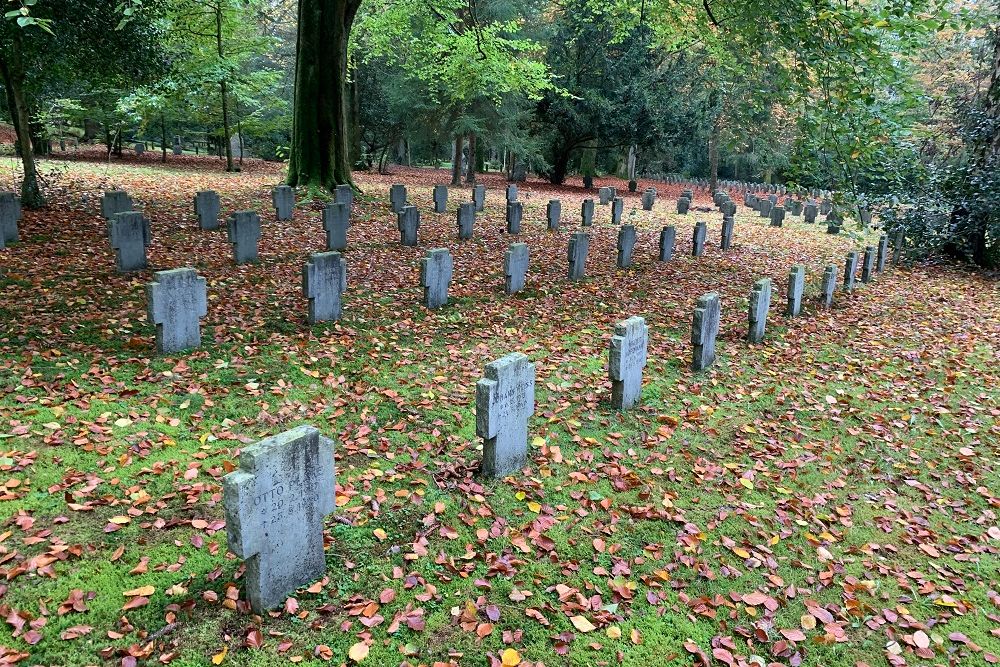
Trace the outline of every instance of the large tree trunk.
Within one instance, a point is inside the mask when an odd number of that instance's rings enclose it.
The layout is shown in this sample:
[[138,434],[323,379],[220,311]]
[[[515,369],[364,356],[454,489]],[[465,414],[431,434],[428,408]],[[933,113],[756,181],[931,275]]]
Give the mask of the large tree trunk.
[[287,183],[294,186],[316,186],[332,190],[337,184],[352,184],[350,153],[350,134],[346,86],[347,47],[350,31],[361,0],[299,0],[292,138]]
[[564,183],[568,169],[571,151],[561,148],[554,157],[553,165],[549,174],[549,180],[551,184],[560,185]]
[[472,184],[476,183],[476,163],[477,137],[475,132],[470,132],[468,136],[468,152],[469,156],[466,174],[466,182]]
[[24,208],[38,208],[46,204],[39,187],[30,127],[30,114],[24,88],[26,76],[20,55],[22,51],[20,29],[14,29],[12,54],[0,53],[0,73],[3,77],[16,134],[19,154],[21,158],[24,172],[22,182],[20,199]]
[[[990,125],[993,130],[991,135],[983,138],[979,151],[977,166],[982,172],[995,171],[1000,160],[1000,26],[993,29],[993,51],[989,86],[985,94],[983,106],[984,115],[991,121]],[[980,205],[972,219],[971,233],[972,259],[979,266],[987,266],[996,259],[995,255],[991,258],[987,239],[991,212]],[[996,215],[995,211],[991,214]]]
[[451,185],[461,185],[462,179],[462,162],[464,143],[464,135],[456,135],[453,146],[452,171]]

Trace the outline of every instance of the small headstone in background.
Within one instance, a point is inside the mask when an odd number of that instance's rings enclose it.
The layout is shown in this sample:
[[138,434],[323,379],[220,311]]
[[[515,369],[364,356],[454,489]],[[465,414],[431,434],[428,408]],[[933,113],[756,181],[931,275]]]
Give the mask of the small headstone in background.
[[815,202],[810,201],[805,205],[804,212],[804,222],[808,224],[812,224],[816,222],[818,211],[818,207]]
[[335,510],[335,477],[334,444],[311,426],[300,427],[260,441],[241,450],[239,468],[223,477],[223,499],[229,550],[246,561],[246,593],[252,608],[258,615],[282,605],[296,589],[320,578],[326,573],[323,532],[324,518]]
[[308,322],[313,325],[319,322],[339,320],[342,314],[342,296],[347,286],[347,278],[346,263],[339,252],[312,253],[303,270],[303,292],[308,301]]
[[[768,196],[768,201],[770,202],[771,206],[772,209],[776,207],[778,202],[779,197],[775,194],[772,194]],[[771,191],[774,192],[774,190]]]
[[684,189],[681,195],[688,200],[689,206],[693,201],[694,197],[693,196],[693,190],[689,189]]
[[120,213],[129,212],[134,210],[133,202],[126,192],[119,190],[113,191],[106,191],[102,197],[101,202],[101,212],[106,221],[110,222],[116,214]]
[[593,223],[593,219],[595,207],[595,203],[593,199],[584,199],[581,208],[581,226],[591,226]]
[[279,185],[272,190],[272,200],[277,220],[282,221],[289,220],[293,217],[295,202],[295,194],[293,188],[287,185]]
[[612,199],[612,191],[610,187],[601,187],[598,192],[599,196],[599,201],[601,205],[606,205],[610,203]]
[[141,142],[135,142],[133,149],[136,156],[140,156],[144,153],[145,149],[145,144]]
[[803,205],[801,201],[797,200],[792,200],[791,205],[790,212],[792,216],[797,217],[801,216],[803,209]]
[[636,230],[634,225],[623,225],[619,230],[617,245],[617,264],[618,268],[624,269],[628,268],[632,265],[634,249],[636,242]]
[[473,187],[472,196],[472,200],[475,206],[476,213],[484,210],[486,191],[485,185],[481,184],[478,184]]
[[207,299],[206,280],[198,276],[194,268],[181,268],[172,270],[155,272],[151,283],[146,284],[148,320],[155,326],[156,351],[160,354],[168,354],[199,347],[201,343],[200,319],[207,314]]
[[668,261],[672,258],[676,239],[676,228],[673,226],[664,226],[661,231],[659,243],[659,261]]
[[648,211],[652,210],[656,200],[657,193],[655,188],[647,188],[643,193],[641,198],[643,210]]
[[221,209],[221,205],[220,198],[217,192],[210,190],[197,192],[194,199],[194,210],[199,219],[199,227],[203,230],[214,230],[218,228]]
[[835,235],[840,233],[842,222],[842,218],[839,211],[834,207],[827,215],[827,233]]
[[852,292],[854,288],[859,261],[859,257],[857,251],[852,251],[847,254],[845,265],[845,274],[842,289],[847,292]]
[[698,221],[694,227],[692,241],[692,256],[703,256],[705,244],[707,237],[707,224],[703,221]]
[[832,307],[834,295],[836,288],[838,271],[836,265],[828,265],[824,271],[821,284],[821,301],[824,307],[828,309]]
[[523,214],[523,203],[516,201],[507,203],[506,218],[506,225],[507,233],[516,235],[521,233],[521,225]]
[[806,270],[804,265],[794,265],[788,274],[787,301],[786,315],[790,317],[797,317],[801,312],[802,299],[804,291]]
[[589,242],[590,238],[588,234],[581,232],[577,232],[572,234],[569,240],[567,257],[569,266],[568,273],[569,280],[578,280],[583,278],[585,274],[585,265],[589,247]]
[[621,223],[624,206],[624,199],[621,197],[615,197],[611,203],[611,220],[612,224],[617,225]]
[[771,211],[772,207],[772,203],[767,199],[761,199],[759,207],[759,217],[764,218],[769,218]]
[[526,243],[515,243],[510,246],[505,255],[504,265],[505,283],[505,294],[513,294],[522,290],[525,285],[525,280],[529,262],[529,249]]
[[22,215],[20,200],[13,192],[0,192],[0,249],[4,249],[7,245],[18,242],[19,236],[18,223]]
[[895,235],[893,243],[893,255],[892,262],[894,266],[898,265],[902,258],[902,254],[905,242],[904,229],[898,229]]
[[351,211],[354,199],[354,191],[351,185],[347,184],[343,184],[335,186],[334,198],[334,202],[346,205],[349,214]]
[[322,213],[322,222],[326,235],[326,250],[331,251],[338,251],[347,249],[347,236],[350,225],[350,206],[345,203],[338,202],[326,204]]
[[466,240],[471,239],[473,235],[476,212],[476,206],[475,202],[466,202],[459,205],[457,213],[457,227],[459,240]]
[[444,213],[446,210],[448,195],[448,188],[444,185],[435,185],[433,189],[433,204],[435,213]]
[[871,282],[874,276],[875,259],[876,255],[876,249],[871,246],[866,246],[863,257],[861,281],[866,284]]
[[786,211],[783,207],[773,207],[770,214],[770,227],[782,227]]
[[612,406],[620,411],[630,409],[640,402],[643,370],[647,363],[648,329],[644,317],[633,316],[616,324],[609,351],[609,377],[612,381]]
[[750,295],[748,314],[748,341],[752,343],[759,343],[764,339],[766,328],[766,323],[771,301],[772,285],[770,278],[764,278],[755,282]]
[[394,213],[398,214],[402,212],[403,207],[407,205],[407,193],[405,185],[401,184],[393,184],[390,188],[390,204]]
[[258,257],[258,243],[261,237],[261,228],[260,219],[257,213],[253,211],[234,212],[227,220],[227,229],[228,241],[232,245],[234,262],[238,265],[256,261]]
[[832,201],[828,199],[824,199],[820,205],[819,211],[820,215],[828,216],[833,209],[833,205]]
[[693,350],[692,369],[698,371],[708,368],[714,363],[716,355],[715,353],[716,339],[719,329],[721,313],[720,297],[715,291],[703,295],[698,299],[693,317],[691,339]]
[[677,202],[677,214],[687,214],[691,204],[691,200],[686,197],[680,197]]
[[487,365],[485,369],[484,378],[479,380],[476,387],[476,434],[484,439],[482,473],[488,478],[501,478],[521,470],[527,462],[527,421],[534,412],[535,404],[535,365],[522,353],[512,353]]
[[628,191],[633,193],[637,191],[638,185],[637,181],[633,179],[628,182]]
[[513,184],[509,184],[506,189],[506,202],[511,203],[517,201],[518,193],[517,186]]
[[115,214],[112,220],[107,223],[107,233],[110,243],[116,254],[116,270],[121,273],[143,270],[147,268],[146,248],[151,242],[151,235],[149,221],[140,212],[130,211]]
[[553,199],[548,202],[546,211],[547,221],[547,229],[550,231],[558,231],[560,227],[561,207],[561,202],[557,199]]
[[400,233],[401,244],[405,246],[416,246],[418,241],[418,232],[420,224],[419,210],[414,206],[408,205],[404,205],[398,214],[397,219],[397,227]]
[[876,272],[880,273],[884,271],[886,266],[888,255],[888,237],[886,234],[882,234],[879,239],[877,249]]
[[420,278],[424,294],[424,305],[430,309],[436,309],[448,303],[448,289],[452,278],[453,262],[450,252],[446,248],[429,249],[425,258],[421,259]]
[[732,242],[732,238],[734,230],[735,221],[733,216],[725,215],[722,222],[720,246],[722,250],[726,250],[730,249]]

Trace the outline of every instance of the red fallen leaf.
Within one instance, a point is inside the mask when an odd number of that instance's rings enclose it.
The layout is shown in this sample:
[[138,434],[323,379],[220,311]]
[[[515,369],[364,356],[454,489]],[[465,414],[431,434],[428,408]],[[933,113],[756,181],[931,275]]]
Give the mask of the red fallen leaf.
[[731,652],[724,648],[718,647],[712,649],[713,657],[717,660],[724,662],[729,665],[732,665],[735,659]]
[[477,625],[476,632],[477,636],[481,639],[491,634],[494,628],[493,623],[481,623]]
[[388,604],[394,600],[396,596],[395,590],[387,588],[380,593],[379,598],[380,603],[384,605]]
[[742,595],[742,600],[744,604],[751,606],[756,606],[764,604],[770,597],[760,591],[756,591],[751,593]]
[[60,638],[64,640],[72,640],[86,635],[93,631],[93,627],[81,625],[79,626],[73,626],[62,631]]
[[262,647],[264,642],[263,636],[260,630],[256,628],[252,628],[248,633],[245,640],[245,645],[249,648],[257,649]]
[[299,608],[299,604],[296,598],[292,597],[288,597],[285,602],[284,607],[284,611],[289,614],[295,614]]
[[1000,658],[995,654],[987,652],[988,653],[984,653],[984,660],[989,663],[994,664],[1000,663]]
[[68,598],[59,607],[57,611],[58,615],[64,615],[72,611],[82,613],[88,610],[84,600],[84,592],[79,589],[75,589],[69,592]]
[[142,596],[137,596],[128,600],[122,608],[123,611],[126,611],[142,607],[148,604],[150,600],[146,597]]
[[43,638],[41,634],[33,629],[25,633],[22,638],[26,643],[30,645],[34,645],[38,643]]
[[710,659],[698,645],[691,641],[686,641],[684,644],[684,648],[690,653],[691,653],[699,658],[703,667],[711,667]]
[[322,644],[315,646],[314,655],[321,658],[322,660],[327,661],[331,660],[333,656],[333,651],[329,646]]
[[969,640],[967,636],[960,632],[953,632],[948,635],[948,639],[954,642],[963,643],[967,643]]
[[787,640],[797,642],[806,640],[806,636],[802,630],[793,628],[791,629],[781,629],[780,632]]

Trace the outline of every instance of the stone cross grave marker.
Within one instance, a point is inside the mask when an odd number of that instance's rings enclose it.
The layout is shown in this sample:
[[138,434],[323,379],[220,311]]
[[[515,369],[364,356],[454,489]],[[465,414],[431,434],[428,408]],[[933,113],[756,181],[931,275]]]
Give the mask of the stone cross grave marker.
[[403,207],[406,206],[407,196],[406,186],[402,184],[393,184],[390,188],[390,204],[393,212],[398,214],[402,212]]
[[210,190],[196,192],[194,199],[194,210],[199,219],[199,228],[203,230],[213,230],[218,229],[220,222],[221,202],[217,192]]
[[677,213],[686,215],[690,207],[691,200],[686,197],[682,197],[677,200]]
[[550,231],[559,231],[560,227],[561,209],[561,202],[557,199],[553,199],[548,202],[546,211],[547,223],[547,229]]
[[748,341],[752,343],[760,343],[764,338],[766,330],[766,323],[771,301],[772,285],[770,278],[764,278],[755,282],[750,295],[748,314]]
[[479,380],[476,387],[476,433],[484,439],[482,469],[484,475],[491,478],[501,478],[521,470],[527,462],[527,423],[535,408],[535,366],[523,353],[512,353],[487,365],[485,369],[484,378]]
[[676,228],[673,226],[666,226],[662,228],[659,241],[659,261],[668,261],[672,258],[676,239]]
[[802,299],[804,291],[806,270],[804,265],[795,265],[790,270],[788,275],[786,316],[791,317],[796,317],[801,313]]
[[511,245],[505,254],[504,266],[505,284],[505,294],[513,294],[522,290],[525,285],[526,274],[529,263],[529,249],[526,243],[516,243]]
[[272,201],[276,214],[276,218],[280,221],[290,220],[293,216],[295,203],[295,193],[291,186],[285,185],[279,185],[274,188],[272,192]]
[[125,191],[117,190],[113,191],[106,191],[102,197],[101,202],[101,212],[106,221],[111,221],[116,214],[133,211],[134,207],[131,199]]
[[148,319],[155,327],[156,351],[160,354],[168,354],[199,347],[201,343],[200,319],[207,314],[207,291],[205,278],[199,277],[194,268],[180,268],[171,270],[154,272],[152,281],[146,285]]
[[888,257],[888,237],[886,234],[882,234],[879,239],[877,250],[877,257],[875,270],[879,273],[883,272],[885,270]]
[[828,309],[832,307],[834,295],[837,283],[837,275],[838,271],[836,265],[828,265],[824,270],[821,285],[821,302],[824,307]]
[[697,301],[692,322],[691,340],[693,347],[692,369],[698,371],[710,367],[715,361],[716,338],[719,330],[721,311],[720,297],[716,291],[702,295]]
[[804,212],[804,223],[811,224],[815,223],[818,215],[818,208],[815,202],[811,201],[805,205]]
[[506,189],[506,202],[511,203],[517,201],[518,193],[517,186],[513,184],[509,184]]
[[845,264],[845,270],[844,279],[842,287],[843,291],[848,292],[852,292],[854,288],[859,261],[859,257],[857,251],[852,251],[847,254]]
[[485,185],[478,184],[473,187],[472,196],[472,200],[475,206],[476,212],[484,211],[486,191]]
[[311,426],[301,426],[243,448],[240,455],[239,468],[223,477],[223,500],[229,549],[246,562],[246,592],[252,608],[259,614],[282,605],[290,594],[300,587],[322,577],[326,571],[323,540],[324,518],[335,510],[335,477],[334,444]]
[[657,192],[654,188],[648,188],[643,192],[641,201],[643,210],[648,211],[652,210],[656,200]]
[[459,205],[457,213],[457,227],[459,240],[467,240],[472,238],[473,234],[476,212],[476,206],[475,202],[464,202]]
[[770,215],[770,227],[782,227],[786,212],[786,210],[782,207],[776,206],[772,208]]
[[612,224],[617,225],[621,223],[624,206],[624,199],[621,197],[615,197],[611,203],[611,220]]
[[418,241],[418,234],[420,223],[420,218],[419,211],[415,206],[405,205],[399,212],[397,218],[397,227],[400,234],[400,244],[406,246],[416,246]]
[[350,208],[348,204],[342,202],[328,203],[324,208],[322,214],[322,222],[326,235],[326,250],[331,251],[341,251],[347,248],[348,241],[347,237],[350,224]]
[[870,283],[874,276],[874,270],[876,253],[876,249],[872,246],[866,246],[863,257],[861,281],[866,284]]
[[435,185],[433,189],[433,201],[434,211],[437,213],[444,213],[446,210],[448,195],[448,188],[444,185]]
[[702,256],[704,253],[704,248],[707,237],[707,224],[703,221],[698,221],[694,227],[692,241],[692,256]]
[[644,317],[633,316],[616,324],[609,351],[609,377],[612,382],[612,406],[619,410],[628,410],[638,404],[641,394],[643,370],[647,363],[648,329]]
[[354,199],[354,191],[351,185],[344,184],[336,186],[334,194],[335,197],[334,202],[346,205],[349,214],[351,211]]
[[151,243],[150,221],[139,212],[130,211],[115,214],[112,220],[107,223],[107,232],[111,245],[116,254],[116,270],[121,273],[143,270],[147,267],[146,247]]
[[19,238],[18,223],[22,215],[20,200],[13,192],[0,192],[0,249],[6,248],[6,245],[18,242]]
[[523,215],[523,203],[516,201],[507,203],[506,214],[506,227],[507,233],[515,235],[521,233],[521,223]]
[[592,226],[595,207],[595,203],[593,199],[583,199],[581,210],[581,226]]
[[232,214],[227,220],[227,231],[228,241],[232,245],[234,262],[238,265],[258,261],[258,243],[261,237],[261,226],[260,219],[257,213],[253,211],[240,211]]
[[636,229],[634,225],[623,225],[619,230],[617,244],[617,266],[621,269],[628,269],[633,263],[633,257],[636,240]]
[[423,302],[428,309],[436,309],[448,304],[448,291],[453,271],[453,259],[448,249],[442,248],[428,250],[426,257],[421,259],[420,266],[420,279],[424,295]]
[[312,253],[303,268],[303,292],[308,301],[308,323],[313,324],[325,321],[339,320],[342,315],[342,297],[347,287],[347,276],[346,263],[340,252],[324,252],[322,253]]
[[590,236],[583,232],[577,232],[572,234],[569,240],[567,257],[569,266],[568,273],[569,280],[579,280],[583,278],[585,274],[585,265],[589,247]]
[[598,192],[599,196],[599,203],[602,205],[606,205],[610,203],[612,199],[612,191],[610,187],[601,187]]

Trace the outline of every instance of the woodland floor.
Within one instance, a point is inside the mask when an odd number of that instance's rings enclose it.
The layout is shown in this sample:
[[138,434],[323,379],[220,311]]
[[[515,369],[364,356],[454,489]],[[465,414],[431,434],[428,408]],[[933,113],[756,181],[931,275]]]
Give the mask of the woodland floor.
[[[324,249],[319,201],[302,203],[291,223],[275,223],[269,189],[281,179],[281,166],[248,161],[242,174],[223,174],[217,158],[172,157],[166,166],[149,153],[105,164],[93,153],[41,162],[53,202],[21,220],[21,242],[0,252],[0,611],[1,661],[51,665],[270,665],[319,663],[509,665],[981,665],[1000,661],[1000,287],[996,281],[952,266],[896,266],[823,312],[815,306],[822,267],[865,245],[858,235],[831,236],[792,217],[778,230],[740,208],[732,250],[719,251],[720,216],[701,192],[691,216],[673,214],[678,188],[659,184],[660,199],[652,213],[641,212],[637,194],[626,194],[626,217],[641,228],[635,269],[617,271],[609,207],[598,206],[585,281],[565,280],[567,235],[578,227],[582,188],[529,183],[520,188],[531,260],[527,290],[512,298],[502,294],[503,182],[487,174],[487,206],[472,241],[456,241],[455,206],[469,189],[453,190],[446,215],[430,213],[430,189],[447,171],[401,169],[391,176],[359,175],[343,322],[308,327],[299,273],[308,253]],[[250,614],[241,596],[240,562],[227,553],[220,483],[243,445],[303,423],[311,423],[337,442],[337,512],[327,523],[328,575],[264,620]],[[209,281],[202,349],[168,358],[155,357],[143,290],[152,272],[117,276],[98,210],[100,193],[112,187],[128,189],[152,222],[151,267],[193,266]],[[489,484],[475,476],[481,448],[474,426],[474,387],[486,363],[515,350],[537,362],[537,401],[527,473]],[[652,334],[641,409],[619,415],[608,405],[607,348],[614,321],[645,315]],[[259,265],[233,267],[225,231],[198,231],[191,202],[196,189],[218,189],[225,212],[254,207],[264,220]],[[689,322],[698,295],[719,290],[723,305],[718,364],[705,374],[690,372]],[[417,260],[431,247],[450,247],[456,261],[451,304],[433,313],[421,307]],[[388,185],[403,181],[422,210],[419,248],[401,247],[387,200]],[[748,291],[755,280],[768,275],[776,286],[765,344],[744,343]],[[782,316],[787,271],[796,262],[809,267],[805,314],[791,321]],[[678,254],[668,263],[655,261],[659,227],[667,222],[678,227]],[[550,196],[563,200],[563,231],[545,232],[544,207]],[[699,218],[710,225],[705,257],[689,257],[691,230]],[[0,159],[1,188],[9,189],[14,162]]]

